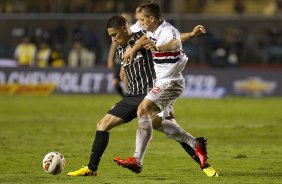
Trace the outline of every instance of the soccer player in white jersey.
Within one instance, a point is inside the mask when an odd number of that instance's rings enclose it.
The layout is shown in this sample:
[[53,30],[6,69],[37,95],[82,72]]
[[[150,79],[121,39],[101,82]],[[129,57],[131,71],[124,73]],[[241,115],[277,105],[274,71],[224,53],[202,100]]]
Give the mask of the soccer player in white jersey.
[[[156,73],[157,80],[156,81],[155,86],[147,95],[138,108],[137,114],[138,118],[138,127],[136,135],[136,147],[134,156],[126,159],[114,158],[115,162],[133,171],[136,168],[141,168],[143,164],[144,155],[152,134],[152,118],[162,111],[163,118],[167,117],[172,108],[175,101],[182,93],[184,90],[185,82],[181,72],[185,68],[188,58],[182,50],[181,39],[179,31],[163,19],[161,13],[159,5],[156,3],[148,3],[140,6],[139,15],[139,20],[146,30],[153,33],[151,38],[153,42],[145,38],[143,44],[146,49],[154,50],[154,66]],[[195,155],[199,160],[201,169],[210,177],[214,176],[217,177],[218,175],[214,168],[207,163],[206,143],[207,139],[203,137],[194,138],[191,134],[189,144],[195,153]],[[130,61],[135,54],[133,49],[124,54],[124,62]],[[192,31],[201,32],[205,32],[204,27],[199,26]]]

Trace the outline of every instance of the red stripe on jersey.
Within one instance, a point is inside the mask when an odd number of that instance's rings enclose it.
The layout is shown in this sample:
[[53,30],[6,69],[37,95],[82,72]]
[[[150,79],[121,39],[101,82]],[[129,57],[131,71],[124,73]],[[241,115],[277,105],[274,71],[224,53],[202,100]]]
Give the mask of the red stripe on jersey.
[[175,57],[180,55],[180,51],[176,51],[178,52],[156,52],[154,53],[154,57],[168,57],[172,56]]

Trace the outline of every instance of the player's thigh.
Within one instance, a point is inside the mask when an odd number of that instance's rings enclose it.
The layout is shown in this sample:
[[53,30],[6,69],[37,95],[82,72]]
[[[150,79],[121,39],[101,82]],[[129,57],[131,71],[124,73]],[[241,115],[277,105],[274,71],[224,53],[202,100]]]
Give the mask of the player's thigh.
[[161,110],[165,110],[167,107],[171,107],[174,103],[177,98],[181,95],[184,90],[184,80],[165,80],[157,82],[157,83],[155,88],[151,90],[145,98],[150,100],[156,104]]
[[130,122],[133,119],[137,117],[137,109],[140,104],[143,100],[145,96],[146,95],[141,95],[139,96],[126,96],[119,102],[114,105],[108,112],[108,114],[110,114],[116,117],[118,117],[124,121],[124,123]]
[[109,131],[111,129],[124,123],[124,120],[120,118],[110,114],[106,114],[97,124],[97,130],[104,131]]
[[180,97],[184,90],[185,83],[184,80],[172,80],[169,84],[163,91],[159,98],[161,100],[167,102],[167,104],[171,105],[171,104],[173,105],[175,101],[178,97]]

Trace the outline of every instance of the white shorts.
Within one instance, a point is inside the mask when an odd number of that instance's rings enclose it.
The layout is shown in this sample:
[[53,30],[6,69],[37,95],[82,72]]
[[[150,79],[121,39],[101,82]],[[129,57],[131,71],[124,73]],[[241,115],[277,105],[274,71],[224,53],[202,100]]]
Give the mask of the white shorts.
[[182,93],[184,90],[185,83],[184,79],[164,79],[157,81],[154,88],[147,94],[145,98],[148,99],[153,102],[159,107],[162,112],[158,115],[164,118],[168,117],[170,112],[171,111],[176,100]]

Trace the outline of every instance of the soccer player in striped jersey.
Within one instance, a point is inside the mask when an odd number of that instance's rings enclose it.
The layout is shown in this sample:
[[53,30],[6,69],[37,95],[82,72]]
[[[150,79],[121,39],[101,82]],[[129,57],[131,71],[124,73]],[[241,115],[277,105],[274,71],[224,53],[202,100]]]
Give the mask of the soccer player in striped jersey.
[[[125,79],[120,78],[120,71],[121,67],[120,63],[117,63],[115,57],[115,55],[117,47],[117,43],[113,42],[112,42],[110,47],[107,61],[107,65],[108,69],[113,70],[113,83],[114,87],[116,90],[116,92],[122,96],[124,96],[124,91],[122,86],[121,83]],[[137,14],[139,9],[137,6],[135,14],[135,19],[137,20],[132,26],[132,18],[130,14],[124,12],[120,15],[122,16],[127,20],[128,26],[131,32],[137,32],[141,30],[142,28],[138,20]]]
[[[137,116],[137,108],[147,94],[153,87],[154,81],[156,77],[153,64],[153,56],[151,51],[140,46],[142,42],[140,39],[144,38],[143,35],[147,33],[142,30],[136,33],[129,32],[126,26],[126,20],[121,16],[113,16],[108,22],[107,26],[109,35],[112,39],[115,42],[119,45],[117,49],[117,60],[121,63],[122,67],[121,75],[125,75],[128,82],[127,93],[124,98],[113,106],[108,112],[97,124],[95,137],[92,148],[89,162],[87,166],[72,172],[68,172],[68,176],[97,176],[100,160],[109,142],[109,131],[113,128],[122,124],[129,122]],[[186,141],[180,141],[176,138],[182,137],[182,140],[187,139],[190,137],[181,127],[177,126],[169,127],[169,123],[167,126],[158,126],[157,130],[163,133],[181,143],[182,146],[187,145]],[[133,62],[129,63],[124,62],[124,55],[128,49],[132,47],[140,48],[134,58]],[[157,117],[153,120],[153,128],[154,126],[154,122],[158,122],[163,118]],[[136,172],[141,172],[141,168],[137,168]],[[173,136],[177,134],[178,136]]]
[[[163,19],[161,13],[159,5],[156,3],[149,3],[141,5],[139,12],[140,12],[139,19],[146,30],[152,32],[151,40],[145,39],[142,43],[146,49],[154,50],[154,66],[157,79],[154,87],[147,95],[138,108],[137,114],[138,116],[138,127],[136,137],[136,148],[133,156],[126,159],[115,158],[115,161],[119,164],[133,171],[137,168],[142,168],[144,156],[145,152],[150,141],[152,125],[152,118],[162,111],[163,118],[167,117],[173,106],[177,98],[181,95],[184,90],[185,82],[181,72],[185,68],[188,58],[182,50],[181,40],[179,31]],[[202,137],[198,138],[194,138],[192,135],[188,134],[188,147],[186,144],[187,151],[200,165],[201,168],[207,176],[211,177],[213,176],[217,177],[218,175],[214,168],[207,163],[206,138]],[[124,61],[131,61],[137,50],[131,49],[124,57]],[[193,30],[195,35],[201,32],[205,32],[203,27],[199,26]],[[173,118],[174,123],[169,124],[175,127],[179,126]],[[172,135],[178,138],[182,141],[178,135]],[[174,42],[173,46],[170,45]]]

